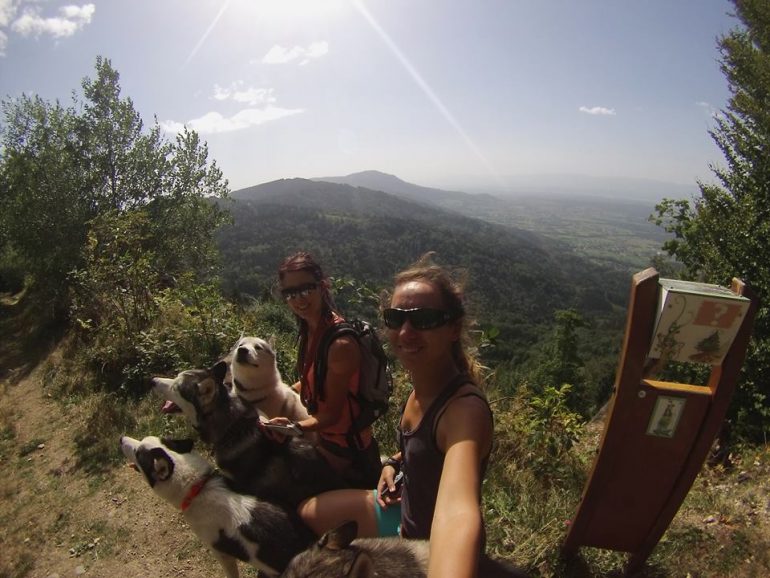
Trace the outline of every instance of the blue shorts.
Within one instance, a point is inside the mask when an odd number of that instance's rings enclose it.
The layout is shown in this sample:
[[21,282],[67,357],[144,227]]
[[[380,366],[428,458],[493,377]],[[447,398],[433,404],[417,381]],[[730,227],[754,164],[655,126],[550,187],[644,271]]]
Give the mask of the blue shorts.
[[373,490],[375,513],[379,535],[380,537],[400,536],[401,508],[399,503],[390,504],[387,509],[383,509],[377,500],[378,493],[376,489]]

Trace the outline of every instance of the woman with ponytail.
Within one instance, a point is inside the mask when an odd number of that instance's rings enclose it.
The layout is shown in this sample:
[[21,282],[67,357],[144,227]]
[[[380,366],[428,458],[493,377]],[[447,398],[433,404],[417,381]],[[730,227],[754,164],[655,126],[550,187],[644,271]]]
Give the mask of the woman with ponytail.
[[[462,287],[447,270],[435,264],[430,253],[396,276],[393,293],[383,313],[386,335],[392,350],[409,375],[413,389],[407,399],[398,427],[399,451],[385,461],[375,492],[344,490],[325,493],[301,504],[298,511],[306,523],[320,535],[347,520],[357,520],[360,537],[399,535],[408,539],[430,539],[429,577],[452,577],[465,578],[488,575],[478,567],[484,563],[484,528],[481,510],[481,487],[492,445],[493,417],[485,397],[479,387],[482,367],[468,349],[466,312]],[[397,487],[396,478],[402,473],[403,485]]]

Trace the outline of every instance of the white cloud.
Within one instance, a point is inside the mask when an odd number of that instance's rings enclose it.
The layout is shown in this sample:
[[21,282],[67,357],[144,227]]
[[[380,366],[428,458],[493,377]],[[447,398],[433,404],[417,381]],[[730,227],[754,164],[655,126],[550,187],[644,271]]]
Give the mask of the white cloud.
[[4,28],[8,26],[16,12],[16,7],[13,0],[0,0],[0,27]]
[[591,107],[581,106],[578,111],[591,115],[614,116],[616,115],[615,109],[598,106]]
[[280,45],[274,45],[262,59],[262,63],[271,64],[285,64],[294,60],[301,59],[298,64],[303,66],[312,60],[325,56],[329,50],[328,42],[324,41],[310,43],[307,47],[297,46],[288,49]]
[[168,133],[179,133],[185,125],[201,134],[210,134],[223,133],[241,130],[292,115],[303,113],[305,109],[285,109],[269,105],[264,108],[252,108],[242,110],[230,117],[226,117],[218,112],[210,112],[196,119],[183,123],[171,120],[160,123],[162,129]]
[[704,101],[699,101],[694,104],[702,109],[712,118],[721,118],[721,112],[709,103]]
[[252,106],[268,105],[273,103],[277,100],[273,95],[273,88],[268,88],[243,87],[243,81],[238,81],[233,83],[230,87],[222,87],[218,85],[214,85],[214,90],[213,99],[221,101],[231,100],[240,103],[248,104]]
[[27,8],[22,15],[11,23],[11,30],[23,36],[34,36],[49,35],[55,38],[60,38],[72,36],[79,30],[91,22],[95,9],[95,4],[87,4],[80,6],[70,5],[59,8],[60,17],[43,17],[36,8]]

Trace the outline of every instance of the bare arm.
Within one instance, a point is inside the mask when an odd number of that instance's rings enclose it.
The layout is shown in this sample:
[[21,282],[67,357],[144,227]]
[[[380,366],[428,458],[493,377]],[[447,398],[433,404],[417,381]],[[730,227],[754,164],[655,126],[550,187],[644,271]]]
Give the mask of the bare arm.
[[481,465],[491,446],[493,428],[488,409],[482,400],[476,397],[466,397],[453,400],[447,408],[439,423],[436,437],[439,448],[446,453],[431,530],[429,578],[452,576],[458,578],[475,578],[483,532],[483,523],[480,510]]
[[347,397],[351,378],[359,370],[360,362],[360,352],[358,344],[354,339],[348,336],[343,336],[333,341],[328,349],[327,368],[324,384],[324,391],[326,403],[323,410],[300,422],[300,426],[307,431],[319,431],[336,423],[341,417],[347,406]]

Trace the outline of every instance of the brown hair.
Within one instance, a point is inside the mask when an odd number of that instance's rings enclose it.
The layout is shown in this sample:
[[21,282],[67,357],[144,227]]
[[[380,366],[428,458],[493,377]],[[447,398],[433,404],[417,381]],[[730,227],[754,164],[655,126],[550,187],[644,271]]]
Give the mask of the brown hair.
[[[309,252],[301,251],[288,256],[279,266],[278,271],[279,280],[282,282],[287,273],[304,271],[310,273],[314,278],[318,284],[318,289],[321,293],[323,308],[322,316],[331,316],[333,312],[338,312],[331,292],[331,284],[328,277],[324,274],[320,265]],[[297,317],[301,332],[306,329],[302,320]]]
[[447,310],[456,315],[456,322],[462,323],[460,339],[452,344],[453,357],[460,371],[467,373],[476,384],[481,385],[483,378],[483,368],[476,355],[468,330],[469,322],[466,315],[464,300],[464,286],[466,275],[464,271],[451,272],[447,269],[438,265],[433,261],[435,252],[427,252],[406,269],[396,274],[394,280],[395,287],[411,281],[421,280],[433,284],[439,291]]

